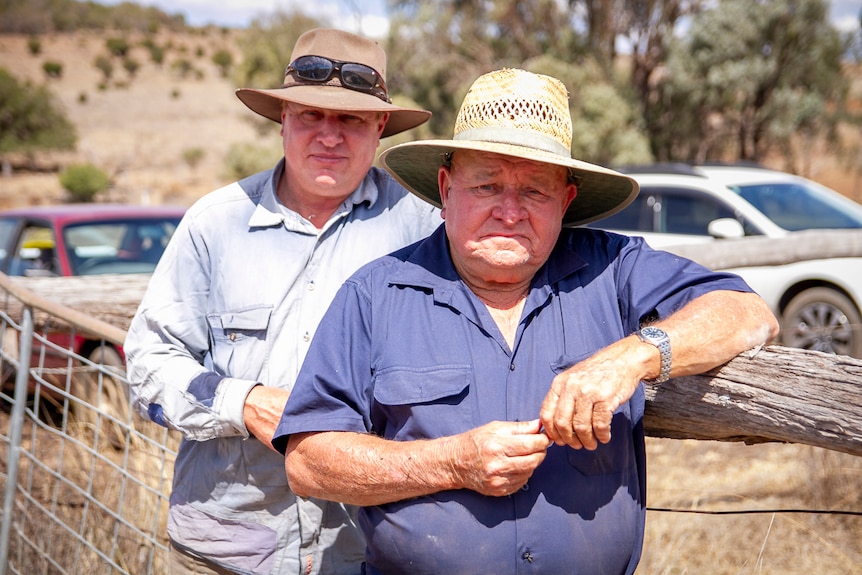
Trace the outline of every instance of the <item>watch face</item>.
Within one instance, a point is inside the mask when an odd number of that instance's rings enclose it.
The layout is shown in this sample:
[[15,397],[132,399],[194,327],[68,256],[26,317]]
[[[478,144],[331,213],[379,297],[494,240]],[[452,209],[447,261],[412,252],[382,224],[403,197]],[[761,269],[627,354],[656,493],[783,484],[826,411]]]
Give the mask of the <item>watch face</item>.
[[665,332],[659,328],[649,326],[642,328],[641,332],[644,337],[652,339],[661,338],[666,336]]

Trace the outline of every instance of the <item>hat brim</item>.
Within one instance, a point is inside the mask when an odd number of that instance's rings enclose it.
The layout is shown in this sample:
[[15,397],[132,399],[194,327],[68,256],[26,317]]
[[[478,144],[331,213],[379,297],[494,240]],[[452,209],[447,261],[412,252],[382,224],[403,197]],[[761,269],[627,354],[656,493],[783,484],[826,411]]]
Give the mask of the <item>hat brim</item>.
[[337,86],[313,85],[297,85],[291,87],[267,90],[245,88],[236,90],[237,97],[251,110],[276,122],[281,122],[281,112],[283,101],[330,110],[381,112],[387,112],[391,115],[380,137],[388,137],[421,125],[431,117],[430,111],[400,107],[383,101],[375,96]]
[[639,186],[633,178],[604,167],[532,148],[503,143],[448,140],[428,140],[401,144],[385,150],[379,157],[379,162],[396,180],[412,192],[437,207],[442,207],[438,184],[438,169],[443,164],[445,155],[456,150],[471,150],[494,153],[567,167],[580,180],[575,198],[564,215],[563,224],[569,226],[590,223],[615,214],[632,202],[639,192]]

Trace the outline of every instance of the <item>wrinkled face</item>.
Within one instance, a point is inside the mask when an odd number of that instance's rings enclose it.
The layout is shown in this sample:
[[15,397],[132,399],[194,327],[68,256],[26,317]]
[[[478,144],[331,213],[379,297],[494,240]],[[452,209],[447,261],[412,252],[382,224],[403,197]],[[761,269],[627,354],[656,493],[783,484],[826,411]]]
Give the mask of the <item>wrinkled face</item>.
[[388,113],[334,111],[287,103],[282,110],[282,133],[285,161],[285,173],[291,193],[304,197],[326,197],[331,198],[346,197],[357,187],[371,167],[382,131],[389,117]]
[[441,167],[438,173],[446,230],[453,259],[460,274],[482,282],[509,283],[529,280],[547,259],[560,233],[563,215],[576,193],[575,185],[568,181],[566,168],[497,154],[459,149],[453,154],[451,167]]

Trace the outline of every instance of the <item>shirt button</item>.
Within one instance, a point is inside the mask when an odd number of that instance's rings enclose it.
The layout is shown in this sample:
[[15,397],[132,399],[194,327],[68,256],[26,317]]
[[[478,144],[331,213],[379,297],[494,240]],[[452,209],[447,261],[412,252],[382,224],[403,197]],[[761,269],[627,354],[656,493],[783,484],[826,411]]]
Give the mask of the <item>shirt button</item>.
[[315,285],[313,281],[312,281],[308,283],[307,290],[310,291],[314,291],[315,289]]
[[525,483],[520,489],[525,492],[529,491],[530,489],[529,483]]
[[510,371],[514,371],[515,370],[515,366],[514,362],[512,362],[509,367]]
[[229,339],[232,341],[236,341],[237,337],[237,336],[236,332],[231,332],[229,335]]
[[529,551],[525,551],[522,555],[522,559],[528,563],[532,563],[533,561],[533,557],[530,551],[528,550]]
[[302,337],[302,339],[305,343],[306,342],[310,341],[310,334],[307,332],[305,332]]

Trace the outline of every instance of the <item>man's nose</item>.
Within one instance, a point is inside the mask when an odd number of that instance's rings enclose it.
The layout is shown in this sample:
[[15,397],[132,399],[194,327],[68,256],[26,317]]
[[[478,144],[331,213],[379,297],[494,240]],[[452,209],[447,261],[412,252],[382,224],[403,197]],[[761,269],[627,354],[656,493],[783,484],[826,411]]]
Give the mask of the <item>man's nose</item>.
[[337,145],[343,141],[343,127],[338,118],[324,118],[321,122],[318,138],[321,142],[330,147]]
[[521,197],[517,190],[507,187],[501,195],[500,200],[495,211],[495,216],[506,223],[512,224],[526,217],[526,210],[523,205]]

